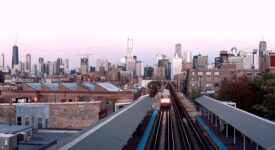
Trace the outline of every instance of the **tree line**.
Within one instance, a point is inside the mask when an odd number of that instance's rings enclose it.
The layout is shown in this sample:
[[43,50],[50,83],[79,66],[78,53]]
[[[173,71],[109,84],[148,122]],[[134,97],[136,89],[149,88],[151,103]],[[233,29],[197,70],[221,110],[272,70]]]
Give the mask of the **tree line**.
[[229,78],[224,78],[221,82],[220,87],[215,98],[219,100],[226,101],[231,101],[236,102],[238,108],[239,108],[257,115],[266,118],[273,120],[275,120],[275,76],[273,73],[269,72],[264,72],[259,74],[254,80],[252,80],[246,76],[245,75],[241,77],[234,76],[232,80],[227,79]]

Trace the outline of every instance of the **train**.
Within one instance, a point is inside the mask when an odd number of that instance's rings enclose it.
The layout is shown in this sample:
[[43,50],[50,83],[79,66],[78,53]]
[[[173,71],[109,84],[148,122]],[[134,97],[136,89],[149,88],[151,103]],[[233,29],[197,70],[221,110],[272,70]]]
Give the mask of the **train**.
[[167,89],[163,89],[162,94],[161,92],[161,97],[160,101],[161,103],[161,107],[166,108],[170,107],[171,103],[171,99],[169,90]]

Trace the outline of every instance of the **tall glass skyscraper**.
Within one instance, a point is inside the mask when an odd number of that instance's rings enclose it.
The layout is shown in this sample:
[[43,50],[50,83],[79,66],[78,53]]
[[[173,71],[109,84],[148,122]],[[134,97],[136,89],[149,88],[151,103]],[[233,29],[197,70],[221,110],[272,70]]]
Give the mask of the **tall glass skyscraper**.
[[175,45],[175,52],[174,56],[178,55],[176,56],[181,57],[182,57],[182,47],[180,43],[179,43]]
[[14,66],[15,65],[19,63],[18,51],[18,47],[19,46],[15,45],[13,47],[12,62],[12,69]]

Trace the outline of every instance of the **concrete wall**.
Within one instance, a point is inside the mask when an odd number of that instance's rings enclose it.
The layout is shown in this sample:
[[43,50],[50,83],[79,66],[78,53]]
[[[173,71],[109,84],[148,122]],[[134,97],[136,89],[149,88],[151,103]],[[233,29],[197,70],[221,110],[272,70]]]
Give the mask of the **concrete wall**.
[[6,124],[6,125],[10,124],[14,125],[15,123],[15,106],[11,105],[0,105],[0,124]]
[[16,105],[16,117],[15,119],[16,125],[18,124],[17,119],[19,117],[23,118],[22,119],[22,125],[26,125],[25,122],[25,118],[28,117],[29,117],[30,126],[31,126],[35,129],[39,128],[38,127],[38,119],[39,117],[42,118],[42,128],[47,128],[51,127],[49,125],[49,105],[47,104],[30,104],[32,105],[27,104],[23,104],[21,105]]

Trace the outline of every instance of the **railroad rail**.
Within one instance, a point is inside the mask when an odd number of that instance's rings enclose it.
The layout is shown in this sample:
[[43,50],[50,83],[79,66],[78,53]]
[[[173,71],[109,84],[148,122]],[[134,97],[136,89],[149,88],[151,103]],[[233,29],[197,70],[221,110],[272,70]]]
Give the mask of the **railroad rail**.
[[177,96],[176,93],[171,85],[169,83],[168,88],[170,91],[171,96],[172,106],[175,112],[175,115],[177,119],[179,128],[180,130],[180,134],[182,138],[182,149],[193,150],[202,150],[213,149],[213,148],[207,139],[206,139],[195,125],[193,121],[192,121],[184,107]]
[[157,118],[155,121],[154,129],[152,133],[150,141],[147,145],[146,149],[155,150],[203,150],[214,149],[209,142],[203,135],[203,134],[195,124],[190,118],[184,107],[177,96],[172,86],[168,84],[167,88],[169,89],[171,102],[170,106],[161,107]]

